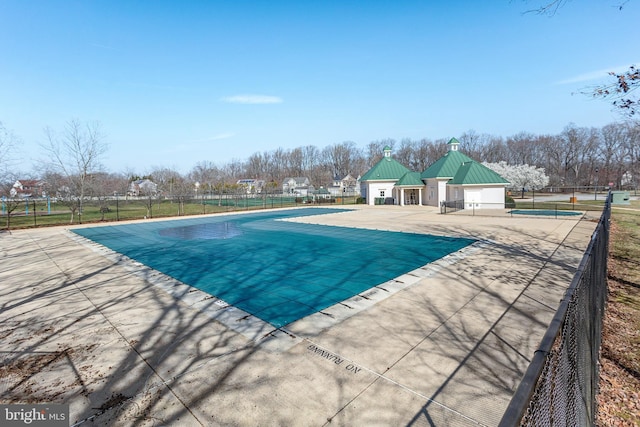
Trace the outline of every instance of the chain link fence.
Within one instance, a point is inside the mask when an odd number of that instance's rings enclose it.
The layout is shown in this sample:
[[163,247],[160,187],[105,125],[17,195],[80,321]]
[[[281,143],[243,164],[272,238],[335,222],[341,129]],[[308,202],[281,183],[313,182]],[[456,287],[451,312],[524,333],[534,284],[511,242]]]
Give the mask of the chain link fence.
[[599,372],[598,360],[601,341],[602,322],[607,290],[606,284],[611,208],[611,195],[609,194],[598,225],[571,284],[557,311],[500,423],[499,427],[524,426],[592,426],[596,424],[596,400]]
[[442,214],[443,214],[460,211],[464,209],[464,200],[454,200],[452,201],[442,201],[440,204],[440,210]]
[[100,198],[89,198],[83,201],[81,211],[76,200],[66,201],[53,198],[37,198],[17,199],[0,198],[0,231],[11,229],[98,222],[108,222],[206,214],[251,210],[295,207],[315,205],[352,205],[358,203],[358,198],[354,196],[319,198],[311,196],[303,197],[281,194],[256,195],[242,194],[224,194],[196,197],[152,197],[112,196]]

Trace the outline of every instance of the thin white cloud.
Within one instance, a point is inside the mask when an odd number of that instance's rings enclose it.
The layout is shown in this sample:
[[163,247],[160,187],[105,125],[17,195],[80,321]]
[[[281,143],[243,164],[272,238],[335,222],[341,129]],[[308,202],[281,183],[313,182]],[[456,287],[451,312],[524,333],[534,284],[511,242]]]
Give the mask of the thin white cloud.
[[252,94],[241,94],[243,95],[238,95],[227,97],[222,98],[222,101],[230,103],[243,104],[278,104],[283,102],[282,98],[276,96],[272,96]]
[[623,73],[628,70],[631,64],[628,65],[618,66],[589,72],[571,77],[557,82],[555,83],[561,85],[566,84],[581,83],[596,80],[603,79],[609,76],[609,73],[613,72],[614,73],[619,74]]

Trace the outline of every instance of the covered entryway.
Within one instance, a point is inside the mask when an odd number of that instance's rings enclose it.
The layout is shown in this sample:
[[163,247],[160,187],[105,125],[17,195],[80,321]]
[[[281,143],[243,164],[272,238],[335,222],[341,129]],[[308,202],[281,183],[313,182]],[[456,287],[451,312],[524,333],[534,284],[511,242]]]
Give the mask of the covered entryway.
[[424,184],[420,178],[420,174],[416,172],[408,172],[400,178],[394,187],[399,194],[399,203],[401,206],[408,205],[422,205],[422,197]]
[[422,193],[421,189],[417,188],[403,188],[399,190],[400,194],[400,205],[404,206],[405,205],[422,205]]

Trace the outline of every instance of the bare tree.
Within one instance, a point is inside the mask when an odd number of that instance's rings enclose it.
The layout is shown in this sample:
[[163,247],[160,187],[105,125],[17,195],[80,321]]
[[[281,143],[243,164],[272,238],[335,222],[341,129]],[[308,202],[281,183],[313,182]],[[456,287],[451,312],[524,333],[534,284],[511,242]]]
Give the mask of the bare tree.
[[445,146],[440,147],[436,147],[432,141],[426,138],[423,138],[415,144],[415,157],[417,162],[415,171],[420,172],[424,171],[440,157],[444,154]]
[[570,0],[552,0],[532,9],[525,11],[528,13],[535,13],[545,15],[554,15],[563,5]]
[[630,169],[626,175],[625,184],[637,190],[638,183],[640,176],[640,124],[638,123],[627,125],[627,132],[629,136],[627,141],[628,145],[628,151],[630,159]]
[[509,158],[505,160],[512,165],[522,165],[526,164],[530,165],[535,163],[535,146],[533,142],[536,137],[532,134],[525,132],[521,132],[508,138],[507,138],[505,143],[509,154]]
[[171,198],[173,194],[173,186],[176,176],[180,175],[179,172],[169,168],[163,167],[155,167],[145,176],[150,176],[152,181],[157,185],[157,190],[163,197],[167,198]]
[[9,130],[0,121],[0,182],[13,181],[15,177],[12,171],[15,166],[15,162],[17,159],[17,152],[20,141],[18,137],[13,132]]
[[2,215],[6,215],[6,229],[10,231],[11,217],[14,211],[16,211],[20,206],[24,206],[25,200],[12,196],[11,191],[16,178],[9,173],[5,174],[0,182],[0,211]]
[[[588,185],[592,179],[592,173],[596,169],[595,160],[597,140],[597,134],[590,129],[577,127],[573,124],[569,124],[563,131],[561,135],[562,144],[560,151],[564,168],[564,172],[565,184],[584,185]],[[567,173],[572,172],[572,177]]]
[[287,168],[291,176],[301,176],[304,174],[304,170],[303,166],[304,162],[304,156],[302,148],[299,147],[294,149],[289,152]]
[[601,138],[598,148],[598,152],[604,171],[604,177],[606,182],[613,180],[620,185],[623,173],[629,166],[629,145],[627,140],[630,136],[623,125],[614,123],[605,126],[600,130]]
[[[433,142],[427,139],[418,140],[413,140],[405,138],[400,141],[400,146],[395,151],[393,156],[397,161],[414,171],[421,172],[423,171],[442,155],[446,152],[446,144],[442,143],[437,147],[434,146]],[[467,152],[466,143],[465,146],[465,153]],[[366,172],[366,169],[361,172]]]
[[269,173],[271,172],[270,168],[271,156],[267,151],[263,153],[255,153],[250,156],[246,163],[246,172],[247,174],[246,178],[253,178],[255,179],[266,178]]
[[222,173],[219,167],[210,161],[201,161],[193,168],[189,175],[192,181],[200,184],[199,188],[203,196],[208,193],[212,198],[213,191],[217,181],[219,181]]
[[378,162],[383,156],[384,152],[384,147],[387,146],[393,150],[396,142],[394,139],[388,138],[386,139],[378,140],[370,142],[367,146],[365,150],[365,156],[369,165],[372,166]]
[[13,172],[13,164],[18,142],[17,137],[0,122],[0,195],[1,213],[6,216],[6,227],[8,231],[10,227],[10,219],[12,212],[16,210],[22,201],[15,199],[11,196],[11,189],[17,178]]
[[473,158],[481,158],[482,156],[483,149],[488,139],[479,134],[475,130],[471,129],[456,138],[461,142],[461,150],[467,155]]
[[25,200],[5,195],[10,193],[9,192],[13,183],[7,182],[2,182],[0,185],[0,202],[2,215],[6,215],[5,219],[6,229],[10,231],[11,221],[11,216],[20,206],[24,206]]
[[103,172],[93,173],[89,185],[88,194],[90,194],[95,202],[97,202],[101,215],[101,221],[105,221],[105,215],[113,211],[113,202],[116,201],[116,215],[118,215],[118,207],[117,200],[118,196],[126,194],[129,186],[129,181],[126,174],[122,174]]
[[[546,15],[554,15],[562,7],[571,0],[551,0],[546,2],[535,8],[528,10],[527,13],[534,13]],[[630,0],[617,0],[617,2],[614,2],[615,6],[620,10],[624,9],[624,5]]]
[[224,172],[225,180],[232,182],[236,182],[237,180],[242,178],[244,174],[245,168],[244,162],[238,159],[232,159],[224,168]]
[[42,145],[48,156],[47,163],[50,170],[58,172],[63,176],[65,181],[63,185],[55,189],[60,199],[66,203],[71,212],[70,222],[73,223],[75,213],[82,214],[82,207],[89,188],[93,173],[97,172],[101,169],[100,158],[107,151],[108,147],[99,122],[82,123],[77,118],[67,122],[62,132],[57,133],[50,128],[45,128],[46,143]]
[[58,211],[58,206],[60,205],[72,209],[72,207],[77,205],[75,203],[71,204],[65,198],[68,192],[67,179],[64,175],[49,168],[50,169],[44,169],[43,174],[41,175],[43,183],[43,190],[50,198],[52,207],[54,211]]
[[[318,183],[323,181],[325,174],[322,162],[322,153],[316,146],[308,145],[303,147],[297,148],[291,151],[289,157],[289,161],[287,171],[287,176],[298,177],[307,176],[312,183]],[[286,176],[282,176],[275,179],[280,184]]]
[[319,166],[321,162],[321,154],[320,150],[316,147],[311,145],[306,145],[308,146],[302,147],[302,153],[303,157],[301,166],[303,174],[308,174]]
[[279,147],[271,153],[270,157],[267,161],[267,167],[270,173],[269,177],[268,175],[263,175],[264,179],[271,180],[282,181],[289,171],[287,167],[289,162],[288,160],[289,156],[287,152],[283,149]]
[[597,87],[592,92],[593,96],[597,98],[612,99],[612,105],[622,113],[627,116],[631,117],[636,115],[640,110],[640,99],[630,93],[634,91],[640,86],[640,69],[633,65],[623,73],[610,72],[609,75],[613,78],[613,82],[608,83]]
[[482,156],[481,160],[491,163],[496,163],[506,159],[508,156],[508,150],[502,138],[503,137],[490,137],[487,142],[483,145]]
[[[153,218],[153,206],[154,198],[157,198],[158,194],[157,190],[157,186],[151,185],[140,185],[139,194],[138,192],[138,197],[142,197],[144,200],[146,210],[146,214],[145,218]],[[160,200],[158,197],[158,205],[160,205]]]
[[416,158],[417,153],[415,147],[414,141],[409,138],[403,138],[400,142],[400,146],[394,153],[394,158],[400,163],[413,170],[416,170],[415,164],[417,159]]
[[342,178],[351,173],[355,173],[353,169],[356,159],[362,156],[355,143],[351,141],[345,141],[345,142],[326,147],[323,151],[323,156],[327,162],[328,169],[331,175],[328,179],[330,183],[335,177]]

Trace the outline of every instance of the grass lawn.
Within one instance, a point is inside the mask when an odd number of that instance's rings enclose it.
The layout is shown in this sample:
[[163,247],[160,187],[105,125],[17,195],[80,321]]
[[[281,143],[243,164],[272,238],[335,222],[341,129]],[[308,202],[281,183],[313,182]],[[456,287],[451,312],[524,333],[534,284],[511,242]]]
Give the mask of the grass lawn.
[[619,207],[613,208],[608,272],[608,283],[609,291],[603,326],[603,340],[601,352],[600,390],[598,412],[599,425],[632,426],[640,426],[640,202],[632,201],[629,207],[636,210]]
[[[133,200],[129,199],[109,200],[101,206],[95,202],[87,202],[83,207],[83,212],[81,220],[75,215],[73,223],[106,222],[140,219],[147,217],[153,218],[183,216],[247,210],[287,207],[306,206],[300,203],[300,198],[275,196],[266,198],[243,197],[220,199],[191,200],[182,204],[174,200],[154,200],[149,211],[145,200]],[[20,205],[11,213],[9,227],[13,229],[70,224],[71,212],[68,207],[61,203],[49,203],[45,200],[29,201],[28,205]],[[355,204],[356,197],[348,197],[329,204]],[[0,230],[7,230],[7,215],[3,213],[0,217]],[[103,213],[100,208],[106,208]],[[38,214],[33,216],[34,211]]]

